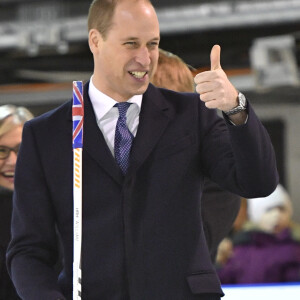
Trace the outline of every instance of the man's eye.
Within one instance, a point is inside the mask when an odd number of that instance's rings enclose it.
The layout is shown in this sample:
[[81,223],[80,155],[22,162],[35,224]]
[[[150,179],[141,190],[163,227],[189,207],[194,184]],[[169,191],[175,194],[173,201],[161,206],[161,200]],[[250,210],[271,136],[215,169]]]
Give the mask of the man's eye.
[[137,42],[129,41],[124,43],[126,45],[135,45],[136,43]]
[[158,47],[159,43],[158,45],[158,42],[152,42],[148,45],[152,48],[154,48]]

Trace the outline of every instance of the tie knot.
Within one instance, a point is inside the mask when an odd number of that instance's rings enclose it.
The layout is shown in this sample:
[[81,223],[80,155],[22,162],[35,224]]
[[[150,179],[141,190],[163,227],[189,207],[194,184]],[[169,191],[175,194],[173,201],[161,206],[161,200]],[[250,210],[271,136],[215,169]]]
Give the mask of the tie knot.
[[118,107],[120,117],[122,117],[126,116],[127,111],[129,107],[131,104],[132,103],[124,102],[120,102],[116,104],[115,103],[114,107]]

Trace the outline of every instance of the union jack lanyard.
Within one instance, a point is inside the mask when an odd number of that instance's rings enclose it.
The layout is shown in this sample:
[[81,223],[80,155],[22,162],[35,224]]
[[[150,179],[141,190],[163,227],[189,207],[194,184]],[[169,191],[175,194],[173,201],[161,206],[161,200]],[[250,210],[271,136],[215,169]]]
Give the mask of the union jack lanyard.
[[72,110],[73,132],[72,140],[73,148],[73,300],[81,300],[81,280],[82,276],[81,267],[81,258],[82,236],[82,159],[83,137],[84,106],[83,99],[83,85],[82,81],[73,81],[73,101]]

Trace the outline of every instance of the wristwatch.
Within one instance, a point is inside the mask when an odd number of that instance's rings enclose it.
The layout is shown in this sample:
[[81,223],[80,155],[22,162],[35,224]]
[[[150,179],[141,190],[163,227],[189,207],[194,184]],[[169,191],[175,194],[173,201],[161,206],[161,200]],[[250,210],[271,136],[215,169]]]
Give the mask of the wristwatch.
[[235,107],[227,111],[224,111],[224,113],[228,116],[236,114],[244,110],[246,110],[246,105],[247,101],[245,96],[240,92],[238,94],[238,100],[239,104]]

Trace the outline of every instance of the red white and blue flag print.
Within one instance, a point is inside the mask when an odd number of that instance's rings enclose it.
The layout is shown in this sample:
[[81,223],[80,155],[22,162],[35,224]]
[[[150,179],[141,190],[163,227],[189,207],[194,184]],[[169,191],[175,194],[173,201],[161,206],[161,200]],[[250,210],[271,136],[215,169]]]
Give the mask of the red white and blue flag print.
[[83,124],[84,114],[83,93],[83,85],[82,81],[73,81],[73,104],[72,109],[73,131],[73,139],[72,137],[73,145],[73,149],[78,148],[82,148],[83,146]]

